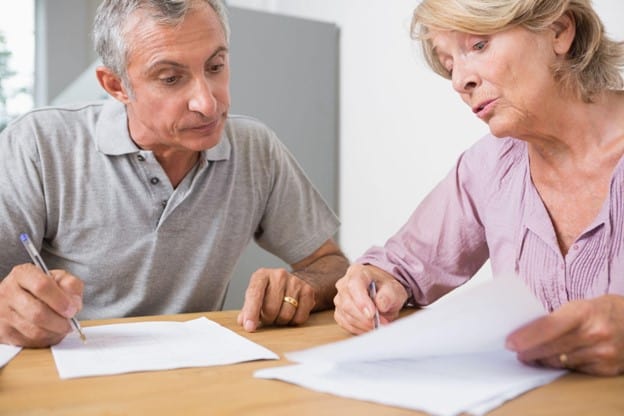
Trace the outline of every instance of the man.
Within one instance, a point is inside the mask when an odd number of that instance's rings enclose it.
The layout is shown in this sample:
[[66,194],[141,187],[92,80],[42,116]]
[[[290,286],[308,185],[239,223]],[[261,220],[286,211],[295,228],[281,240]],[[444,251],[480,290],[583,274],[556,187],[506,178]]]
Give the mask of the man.
[[[18,120],[0,135],[0,276],[5,276],[0,283],[0,342],[26,346],[45,346],[59,342],[70,329],[68,319],[80,311],[80,319],[173,313],[221,308],[233,267],[251,238],[292,265],[293,273],[278,269],[260,269],[252,275],[238,322],[249,332],[264,324],[298,324],[306,321],[311,311],[331,308],[335,281],[344,274],[348,263],[331,237],[337,231],[338,221],[288,152],[268,128],[250,118],[229,116],[228,22],[220,0],[105,0],[97,11],[94,33],[95,45],[104,65],[95,70],[100,84],[115,100],[73,107],[36,110]],[[28,232],[51,270],[52,279],[30,263],[18,237],[22,232]]]

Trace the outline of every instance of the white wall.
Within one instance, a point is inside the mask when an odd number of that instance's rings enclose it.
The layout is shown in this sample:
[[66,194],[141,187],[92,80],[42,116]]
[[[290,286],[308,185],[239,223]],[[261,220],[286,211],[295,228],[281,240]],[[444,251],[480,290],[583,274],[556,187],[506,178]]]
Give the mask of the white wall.
[[[228,0],[229,5],[337,23],[341,30],[341,68],[340,189],[341,245],[352,261],[372,244],[381,244],[403,224],[413,209],[424,196],[448,171],[461,151],[487,132],[487,126],[478,120],[453,92],[449,82],[433,74],[426,66],[417,46],[409,37],[410,14],[419,0]],[[620,0],[594,0],[594,4],[604,20],[608,32],[617,39],[624,40],[624,3]],[[489,274],[489,267],[480,274]]]

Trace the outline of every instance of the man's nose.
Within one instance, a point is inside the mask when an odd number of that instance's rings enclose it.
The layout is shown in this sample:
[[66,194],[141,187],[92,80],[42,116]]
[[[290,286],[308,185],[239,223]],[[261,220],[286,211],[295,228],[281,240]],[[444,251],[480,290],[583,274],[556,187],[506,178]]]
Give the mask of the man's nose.
[[217,101],[212,86],[208,80],[202,79],[195,82],[188,103],[188,107],[190,111],[201,113],[205,116],[209,116],[215,113],[217,106]]

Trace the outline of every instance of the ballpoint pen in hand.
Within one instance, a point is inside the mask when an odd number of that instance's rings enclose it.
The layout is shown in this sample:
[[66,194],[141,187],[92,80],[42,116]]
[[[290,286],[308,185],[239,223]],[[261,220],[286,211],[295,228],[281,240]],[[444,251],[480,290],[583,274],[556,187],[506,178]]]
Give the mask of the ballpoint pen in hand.
[[[39,267],[44,273],[51,277],[52,277],[50,272],[40,255],[38,251],[26,233],[22,233],[20,236],[21,241],[31,258],[35,265]],[[86,338],[81,328],[79,323],[75,317],[71,317],[70,321],[73,326],[77,331],[83,343],[86,342]]]
[[[375,281],[371,281],[368,291],[370,297],[374,304],[376,293],[377,293]],[[377,307],[375,306],[373,321],[374,325],[374,329],[378,329],[380,325],[380,320],[379,311]]]

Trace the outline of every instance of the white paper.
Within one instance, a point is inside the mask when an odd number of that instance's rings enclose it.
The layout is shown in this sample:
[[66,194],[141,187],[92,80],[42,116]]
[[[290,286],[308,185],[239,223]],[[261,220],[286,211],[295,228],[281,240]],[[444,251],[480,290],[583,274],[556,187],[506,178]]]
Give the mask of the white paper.
[[59,375],[62,379],[91,376],[116,374],[129,372],[159,370],[188,367],[222,365],[262,359],[279,359],[278,355],[267,349],[206,318],[203,317],[185,322],[158,321],[105,325],[82,328],[88,341],[84,344],[75,332],[69,335],[59,344],[51,348]]
[[478,352],[503,348],[505,337],[513,330],[525,323],[545,314],[543,306],[529,291],[520,279],[499,278],[480,284],[457,295],[454,300],[434,307],[424,309],[377,330],[340,342],[286,354],[287,359],[302,363],[330,361],[335,362],[375,360],[432,356]]
[[4,367],[11,360],[21,351],[21,347],[5,344],[0,344],[0,368]]
[[544,314],[542,307],[519,279],[495,279],[457,295],[453,301],[420,311],[375,331],[343,341],[288,354],[287,358],[302,364],[258,370],[255,377],[279,379],[315,390],[352,398],[424,411],[435,415],[483,414],[525,391],[550,382],[567,371],[529,367],[519,362],[513,353],[503,348],[506,335],[523,324]]

